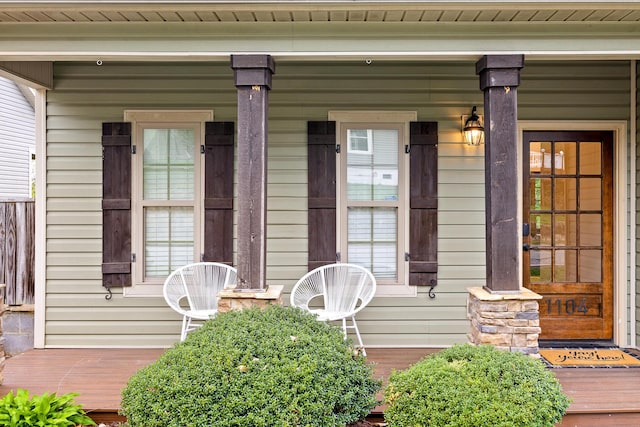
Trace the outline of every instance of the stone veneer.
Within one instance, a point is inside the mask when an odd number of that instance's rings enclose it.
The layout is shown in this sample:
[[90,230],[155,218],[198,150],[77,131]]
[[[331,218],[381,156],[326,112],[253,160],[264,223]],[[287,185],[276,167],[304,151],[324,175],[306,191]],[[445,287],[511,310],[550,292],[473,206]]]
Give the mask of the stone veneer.
[[282,305],[282,300],[283,286],[279,285],[271,285],[263,292],[237,291],[232,288],[225,289],[218,294],[218,312],[226,312],[232,310],[240,310],[256,306],[263,308],[269,305],[274,304]]
[[480,287],[468,288],[469,295],[467,307],[468,318],[471,322],[471,330],[467,337],[472,344],[490,344],[500,349],[532,355],[538,355],[539,351],[538,339],[541,331],[539,323],[539,301],[543,297],[523,287],[519,293],[492,293]]

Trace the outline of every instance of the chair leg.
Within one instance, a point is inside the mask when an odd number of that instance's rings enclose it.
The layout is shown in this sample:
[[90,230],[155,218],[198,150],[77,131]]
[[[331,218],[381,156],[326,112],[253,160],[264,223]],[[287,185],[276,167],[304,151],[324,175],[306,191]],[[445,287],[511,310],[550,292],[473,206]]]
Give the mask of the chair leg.
[[355,316],[351,316],[353,327],[355,331],[360,347],[362,350],[362,355],[366,357],[366,350],[365,350],[361,336],[356,322]]
[[190,326],[190,319],[187,318],[187,316],[183,316],[182,326],[180,338],[180,341],[184,341],[186,339],[187,331],[187,330]]
[[348,325],[347,327],[346,318],[343,318],[342,320],[342,324],[343,332],[345,340],[346,340],[348,336],[347,331]]
[[350,326],[347,325],[347,319],[345,318],[342,319],[342,323],[343,333],[346,340],[348,336],[347,334],[347,330],[348,328],[356,330],[355,331],[356,335],[359,346],[360,347],[362,351],[362,355],[366,357],[366,351],[364,347],[363,343],[355,318],[355,316],[351,316],[351,319],[352,325]]

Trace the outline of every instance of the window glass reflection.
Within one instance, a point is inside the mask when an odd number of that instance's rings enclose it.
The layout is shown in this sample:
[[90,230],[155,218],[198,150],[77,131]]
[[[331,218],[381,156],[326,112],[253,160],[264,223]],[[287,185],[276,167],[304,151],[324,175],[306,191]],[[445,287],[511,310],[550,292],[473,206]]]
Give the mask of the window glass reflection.
[[554,169],[555,175],[576,175],[576,159],[577,155],[576,142],[556,142],[554,145]]
[[579,272],[580,270],[580,282],[601,282],[602,278],[602,250],[581,250],[579,259],[580,265]]
[[576,236],[577,236],[576,214],[555,214],[554,231],[554,242],[555,246],[576,246],[577,242]]
[[601,142],[582,142],[580,145],[580,175],[601,175]]
[[534,178],[530,180],[530,210],[550,210],[552,205],[551,188],[551,178]]
[[601,178],[580,178],[580,210],[602,210],[601,199]]
[[554,282],[577,282],[577,250],[556,250],[554,260]]
[[551,250],[530,250],[530,283],[547,283],[551,282],[551,274],[552,270],[551,266],[552,252]]

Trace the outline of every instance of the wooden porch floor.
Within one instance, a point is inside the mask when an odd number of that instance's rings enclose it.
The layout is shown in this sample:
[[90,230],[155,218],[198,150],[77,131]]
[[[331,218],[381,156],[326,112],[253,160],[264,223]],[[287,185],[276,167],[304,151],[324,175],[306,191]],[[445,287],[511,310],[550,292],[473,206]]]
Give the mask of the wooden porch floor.
[[[75,399],[98,422],[123,420],[117,414],[120,401],[120,392],[129,377],[142,367],[154,361],[165,349],[47,349],[30,351],[7,359],[4,371],[4,381],[0,388],[0,397],[8,392],[20,388],[28,389],[32,395],[50,391],[59,394],[74,392],[81,394]],[[606,426],[640,426],[640,368],[591,369],[587,368],[553,369],[564,390],[574,401],[559,426],[601,427]],[[370,360],[375,363],[375,375],[386,379],[392,369],[404,369],[437,349],[400,348],[388,349],[369,348],[367,352]],[[377,408],[372,415],[379,417],[381,408]]]

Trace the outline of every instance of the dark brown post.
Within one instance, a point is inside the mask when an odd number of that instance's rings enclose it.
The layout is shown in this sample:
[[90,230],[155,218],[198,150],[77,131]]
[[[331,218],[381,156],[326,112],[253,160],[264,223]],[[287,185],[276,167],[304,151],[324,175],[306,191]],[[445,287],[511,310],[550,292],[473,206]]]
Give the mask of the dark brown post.
[[484,92],[485,138],[486,245],[486,272],[487,278],[486,289],[491,292],[519,292],[521,279],[520,256],[521,247],[519,243],[517,139],[517,88],[520,82],[520,70],[524,64],[524,55],[488,55],[480,59],[476,64],[476,71],[480,78],[480,87]]
[[266,210],[267,190],[266,186],[267,172],[267,124],[268,96],[275,67],[272,57],[268,55],[232,55],[231,62],[238,91],[238,219],[237,232],[237,258],[238,276],[237,291],[262,291],[266,289]]

